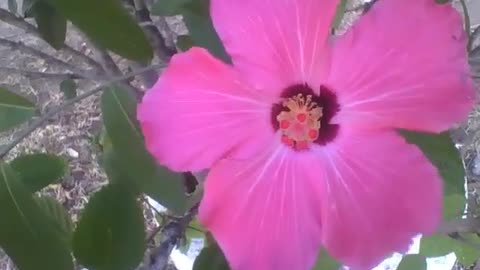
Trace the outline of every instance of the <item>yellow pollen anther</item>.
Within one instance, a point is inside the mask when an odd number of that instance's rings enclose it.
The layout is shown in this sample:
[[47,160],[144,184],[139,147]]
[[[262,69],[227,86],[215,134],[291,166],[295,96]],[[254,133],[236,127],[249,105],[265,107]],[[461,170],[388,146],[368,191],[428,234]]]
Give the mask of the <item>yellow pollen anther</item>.
[[283,101],[282,106],[283,104],[285,110],[278,114],[276,118],[280,126],[280,130],[282,133],[283,142],[289,142],[288,145],[298,150],[308,149],[309,144],[317,139],[321,125],[320,120],[323,114],[322,108],[318,106],[318,104],[312,100],[312,95],[297,94],[297,95]]

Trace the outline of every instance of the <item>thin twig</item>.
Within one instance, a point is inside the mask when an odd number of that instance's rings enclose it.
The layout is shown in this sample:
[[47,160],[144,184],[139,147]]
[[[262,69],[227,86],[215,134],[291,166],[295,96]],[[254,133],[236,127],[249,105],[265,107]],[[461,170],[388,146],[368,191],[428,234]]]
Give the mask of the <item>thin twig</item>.
[[193,219],[196,215],[198,211],[198,204],[196,204],[188,213],[178,220],[173,220],[166,224],[161,230],[163,239],[157,248],[155,248],[149,256],[144,266],[138,268],[138,270],[164,270],[169,261],[169,257],[173,249],[178,243],[178,242],[182,237],[188,225]]
[[70,106],[84,99],[104,90],[108,86],[112,84],[120,82],[148,71],[162,67],[161,65],[153,65],[144,69],[140,69],[126,75],[114,78],[102,83],[97,87],[78,96],[72,99],[66,101],[62,104],[50,110],[36,120],[19,134],[12,142],[0,150],[0,158],[4,158],[16,145],[22,141],[38,128],[42,126],[47,120],[56,115]]
[[[37,29],[31,24],[24,20],[23,18],[19,17],[5,9],[0,8],[0,21],[4,22],[20,29],[24,31],[28,34],[30,34],[43,40]],[[65,44],[63,48],[60,50],[78,59],[82,59],[85,63],[96,69],[101,69],[101,66],[95,60],[84,54],[78,51],[66,44]]]
[[80,77],[88,79],[98,79],[97,75],[87,71],[82,70],[68,63],[54,57],[48,54],[34,48],[26,45],[22,42],[18,41],[11,41],[0,37],[0,45],[8,48],[12,50],[17,50],[23,53],[38,57],[46,61],[48,64],[57,65],[69,70],[74,73]]
[[471,42],[472,44],[471,38],[471,34],[470,36],[471,30],[471,22],[467,5],[466,6],[465,0],[460,0],[461,5],[463,10],[464,15],[465,31],[468,36],[467,51],[471,51]]
[[[480,26],[477,26],[471,34],[468,41],[468,52],[472,53],[474,52],[474,48],[473,48],[475,41],[480,35]],[[477,49],[479,48],[478,46]]]
[[34,71],[15,68],[7,67],[0,67],[0,71],[15,74],[20,74],[26,77],[33,78],[41,78],[56,79],[60,80],[73,79],[78,79],[83,78],[73,73],[53,73]]
[[166,46],[166,43],[164,38],[158,29],[154,24],[150,16],[150,13],[144,1],[145,0],[133,0],[134,7],[136,12],[135,13],[137,20],[142,27],[146,36],[149,40],[152,46],[157,57],[163,61],[167,61],[176,51]]

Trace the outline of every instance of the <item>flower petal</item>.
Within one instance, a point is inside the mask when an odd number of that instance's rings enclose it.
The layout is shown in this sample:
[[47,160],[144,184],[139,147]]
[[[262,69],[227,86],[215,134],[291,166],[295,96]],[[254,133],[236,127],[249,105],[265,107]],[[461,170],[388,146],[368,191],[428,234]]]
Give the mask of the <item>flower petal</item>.
[[280,91],[294,83],[305,82],[318,86],[325,52],[326,41],[330,31],[331,23],[339,0],[211,0],[211,10],[213,23],[228,52],[232,56],[233,64],[256,88],[268,91]]
[[434,132],[444,131],[456,123],[465,119],[471,109],[474,98],[474,84],[471,78],[467,61],[466,44],[466,37],[460,15],[450,4],[440,5],[431,0],[384,0],[377,2],[367,14],[361,17],[354,27],[334,42],[332,60],[328,84],[337,91],[342,109],[336,120],[343,123],[354,124],[370,128],[392,127]]
[[[332,255],[353,269],[371,269],[394,251],[406,252],[413,237],[419,234],[429,234],[435,230],[441,219],[442,182],[436,169],[416,146],[408,144],[398,135],[391,131],[360,134],[350,134],[343,128],[336,141],[319,150],[320,156],[317,162],[323,162],[325,166],[323,179],[329,179],[323,183],[322,206],[322,234],[323,244]],[[319,173],[311,170],[312,175]]]
[[312,185],[320,185],[305,178],[305,168],[302,164],[303,157],[296,155],[289,149],[281,147],[269,152],[247,162],[230,161],[225,160],[214,166],[207,177],[204,197],[200,207],[199,214],[200,221],[212,232],[234,270],[310,270],[315,262],[317,257],[320,245],[320,231],[321,227],[319,213],[319,197]]
[[218,160],[227,156],[238,157],[247,156],[256,152],[265,141],[269,141],[274,132],[270,120],[270,101],[240,82],[234,71],[228,66],[211,56],[205,49],[194,48],[185,53],[175,55],[157,83],[146,94],[138,109],[138,118],[141,124],[147,147],[159,162],[173,170],[182,171],[198,171],[209,167]]

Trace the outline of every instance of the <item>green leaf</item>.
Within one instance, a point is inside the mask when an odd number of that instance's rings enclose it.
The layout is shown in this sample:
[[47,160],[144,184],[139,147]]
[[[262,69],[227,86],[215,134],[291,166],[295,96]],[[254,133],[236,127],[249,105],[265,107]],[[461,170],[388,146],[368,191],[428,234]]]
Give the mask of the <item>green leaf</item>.
[[[454,252],[457,257],[458,262],[466,266],[472,265],[480,256],[480,250],[477,249],[461,241],[452,238],[448,236],[438,234],[434,234],[434,235],[422,237],[420,245],[420,254],[426,257],[437,257],[444,256],[452,252]],[[471,234],[468,235],[466,234],[461,236],[471,241],[478,242],[479,238],[475,235]]]
[[73,244],[75,256],[81,264],[91,269],[104,270],[130,270],[135,268],[142,260],[145,249],[145,233],[143,213],[141,208],[134,194],[121,185],[108,185],[98,192],[94,194],[90,201],[83,212],[77,228],[74,233]]
[[113,148],[110,159],[105,165],[111,166],[105,170],[108,172],[117,171],[117,173],[109,174],[110,180],[127,183],[132,188],[144,192],[162,205],[175,212],[183,214],[186,209],[186,198],[182,182],[182,175],[177,173],[172,172],[163,167],[158,166],[156,162],[146,149],[141,132],[138,127],[138,123],[136,119],[136,98],[128,91],[119,87],[112,87],[103,92],[102,101],[102,112],[107,133]]
[[62,48],[64,44],[66,36],[67,22],[64,16],[57,12],[54,8],[44,1],[37,1],[33,6],[31,12],[35,19],[37,23],[38,29],[41,36],[44,40],[54,48],[58,50]]
[[194,43],[190,36],[186,35],[181,35],[177,37],[177,43],[176,43],[178,48],[182,51],[186,51],[194,46]]
[[449,194],[451,195],[447,195],[443,196],[443,219],[446,220],[452,219],[454,218],[458,218],[462,216],[464,211],[466,202],[465,195],[455,194]]
[[464,181],[465,173],[463,164],[460,155],[451,138],[448,132],[446,132],[439,134],[431,134],[406,131],[401,130],[400,134],[404,136],[408,143],[414,144],[420,148],[426,156],[438,169],[444,181],[444,214],[444,218],[458,217],[458,214],[462,212],[465,206],[466,201],[465,196]]
[[232,62],[231,61],[230,57],[227,53],[217,33],[214,28],[209,11],[209,0],[193,0],[184,6],[182,14],[192,40],[195,45],[208,49],[212,54],[228,63]]
[[13,160],[10,164],[13,169],[18,173],[20,179],[28,190],[33,193],[41,190],[51,184],[56,183],[64,176],[67,171],[67,165],[66,160],[58,156],[42,153],[37,154],[23,155]]
[[408,254],[410,255],[405,255],[397,268],[397,270],[426,270],[427,268],[426,258],[424,256],[416,254]]
[[209,246],[204,248],[203,248],[199,255],[196,259],[193,266],[193,270],[230,270],[228,263],[224,256],[223,252],[221,250],[217,244],[213,244]]
[[23,0],[22,5],[22,13],[25,18],[33,17],[32,16],[32,9],[35,3],[41,0]]
[[206,233],[206,229],[202,227],[199,223],[198,219],[194,219],[185,230],[185,245],[182,246],[181,249],[185,254],[189,249],[193,239],[204,239],[205,241]]
[[153,15],[162,16],[172,16],[181,14],[182,11],[185,4],[191,1],[192,0],[157,0],[152,7],[152,11],[151,11]]
[[71,247],[73,234],[73,224],[70,217],[67,212],[65,208],[55,199],[50,197],[42,196],[44,197],[36,197],[34,198],[36,202],[44,212],[51,220],[52,223],[57,230],[59,234],[65,242],[67,246]]
[[141,28],[122,6],[122,1],[114,0],[45,0],[59,12],[90,37],[95,43],[120,55],[131,60],[135,60],[143,62],[149,61],[153,56],[153,51]]
[[36,109],[34,104],[27,99],[8,90],[0,87],[0,132],[8,130],[16,126],[29,120],[36,113]]
[[341,0],[338,5],[337,7],[336,14],[333,21],[332,27],[333,29],[337,29],[340,25],[344,17],[347,5],[348,0]]
[[73,264],[69,249],[52,224],[50,219],[35,202],[29,190],[26,189],[18,178],[16,173],[5,163],[0,166],[0,212],[2,215],[0,222],[0,246],[14,262],[19,270],[36,270],[40,269],[57,270],[73,270]]
[[324,249],[322,249],[319,256],[317,260],[317,262],[313,269],[314,270],[339,270],[342,265],[328,254],[328,252]]
[[63,93],[66,99],[71,99],[76,97],[77,95],[77,85],[75,81],[71,79],[68,79],[61,82],[60,87],[61,92]]
[[17,0],[8,0],[8,10],[13,13],[17,13],[18,11],[18,7]]

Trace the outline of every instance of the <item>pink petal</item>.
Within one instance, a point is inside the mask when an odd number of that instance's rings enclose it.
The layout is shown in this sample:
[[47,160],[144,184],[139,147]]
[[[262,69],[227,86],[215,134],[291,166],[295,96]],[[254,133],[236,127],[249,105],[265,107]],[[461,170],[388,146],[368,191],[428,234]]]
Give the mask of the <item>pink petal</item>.
[[449,5],[440,5],[431,0],[384,0],[377,2],[371,10],[346,34],[334,42],[330,76],[327,83],[337,91],[342,109],[336,121],[371,128],[391,127],[436,132],[446,130],[456,123],[464,120],[471,109],[474,97],[474,84],[470,76],[466,52],[466,39],[460,14]]
[[[417,147],[406,143],[404,139],[392,132],[348,134],[347,130],[343,129],[335,142],[317,151],[322,154],[317,160],[325,165],[323,178],[328,180],[323,182],[322,207],[322,237],[324,246],[329,250],[330,254],[355,270],[369,270],[394,251],[405,252],[414,236],[421,233],[428,234],[435,230],[441,218],[442,183],[437,171]],[[313,176],[322,172],[311,170]]]
[[214,25],[228,52],[232,57],[234,65],[253,85],[259,89],[278,92],[295,83],[306,82],[316,86],[320,85],[320,76],[325,54],[324,50],[332,19],[335,13],[338,0],[211,0],[211,11]]
[[138,109],[138,118],[141,124],[147,147],[159,162],[173,170],[182,171],[198,171],[209,167],[218,160],[227,156],[240,158],[255,153],[265,141],[269,141],[274,132],[270,120],[270,107],[271,101],[260,95],[247,85],[240,82],[235,72],[228,66],[211,56],[205,49],[194,48],[185,53],[175,55],[157,83],[148,91]]
[[[265,153],[252,160],[242,162],[225,160],[213,167],[206,181],[204,198],[201,204],[199,214],[200,221],[211,231],[223,250],[233,270],[310,270],[315,262],[321,241],[320,237],[321,223],[318,209],[320,208],[318,192],[312,186],[320,184],[306,177],[304,164],[302,155],[296,155],[289,150],[280,145],[279,148]],[[315,168],[315,164],[308,164],[312,165],[311,169]]]

